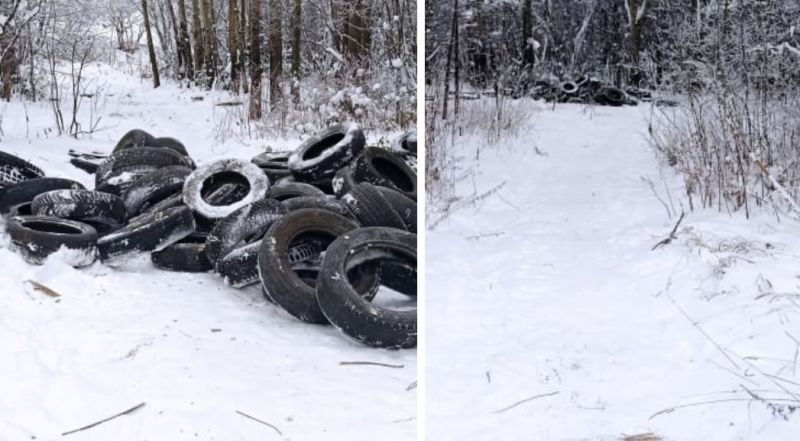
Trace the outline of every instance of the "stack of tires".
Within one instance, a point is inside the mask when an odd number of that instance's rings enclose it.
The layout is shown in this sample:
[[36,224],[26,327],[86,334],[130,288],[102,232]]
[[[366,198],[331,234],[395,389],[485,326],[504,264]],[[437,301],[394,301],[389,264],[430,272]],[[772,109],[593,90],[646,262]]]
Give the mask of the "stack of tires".
[[300,320],[317,324],[333,324],[347,335],[367,345],[389,348],[404,348],[416,346],[416,309],[395,310],[372,303],[382,285],[416,301],[416,136],[412,131],[398,139],[391,149],[367,147],[364,133],[354,123],[331,127],[307,139],[292,153],[262,153],[249,162],[226,158],[197,168],[183,145],[173,138],[155,138],[140,129],[124,135],[110,156],[94,168],[85,164],[81,168],[94,170],[95,190],[88,190],[75,181],[45,177],[39,169],[17,157],[0,153],[0,212],[6,219],[6,228],[14,248],[30,263],[39,264],[56,251],[66,249],[63,255],[67,262],[79,268],[97,260],[114,267],[146,252],[156,267],[174,272],[216,272],[234,289],[259,284],[266,298]]
[[620,89],[592,77],[583,76],[576,79],[561,82],[557,84],[542,80],[538,82],[532,90],[532,96],[536,99],[542,99],[549,102],[592,104],[619,107],[625,105],[636,105],[637,101]]

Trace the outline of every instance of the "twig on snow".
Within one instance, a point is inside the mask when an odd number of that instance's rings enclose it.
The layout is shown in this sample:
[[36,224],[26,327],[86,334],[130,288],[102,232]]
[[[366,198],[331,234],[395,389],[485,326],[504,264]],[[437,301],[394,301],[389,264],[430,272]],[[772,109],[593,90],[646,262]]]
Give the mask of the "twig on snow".
[[414,389],[416,389],[417,385],[417,381],[415,381],[409,385],[406,389],[406,391],[410,391]]
[[401,419],[392,421],[392,424],[407,422],[415,420],[415,417],[408,417],[410,418]]
[[341,366],[356,365],[363,365],[378,366],[392,368],[404,368],[404,365],[400,364],[398,365],[382,363],[377,362],[361,361],[343,361],[339,363]]
[[532,396],[519,401],[512,404],[504,408],[497,410],[491,412],[495,414],[504,412],[527,402],[538,399],[552,396],[556,395],[560,393],[560,391],[556,391],[548,393],[537,395]]
[[62,433],[62,436],[70,435],[71,434],[89,429],[97,426],[104,423],[112,420],[121,416],[128,415],[145,406],[145,401],[135,406],[120,413],[83,427],[77,429]]
[[29,283],[33,288],[34,290],[42,293],[51,297],[57,298],[61,296],[60,294],[46,286],[33,280],[26,280],[25,282]]
[[[659,411],[650,416],[648,419],[649,420],[661,415],[671,413],[680,409],[699,406],[713,404],[733,402],[752,402],[754,398],[750,397],[751,398],[731,398],[712,400],[689,403],[681,405],[670,407]],[[794,400],[788,399],[772,399],[772,401],[789,402],[795,402]]]
[[267,426],[273,429],[274,430],[281,436],[283,435],[281,431],[275,426],[269,423],[257,418],[247,414],[236,409],[236,413]]
[[659,242],[652,247],[651,250],[652,251],[662,246],[666,245],[670,243],[677,238],[676,233],[679,227],[685,216],[685,212],[682,212],[677,222],[669,234],[668,237]]

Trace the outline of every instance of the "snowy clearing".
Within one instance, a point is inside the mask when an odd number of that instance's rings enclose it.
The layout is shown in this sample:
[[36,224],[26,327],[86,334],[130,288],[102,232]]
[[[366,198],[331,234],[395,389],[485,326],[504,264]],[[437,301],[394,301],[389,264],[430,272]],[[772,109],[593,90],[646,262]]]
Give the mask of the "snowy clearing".
[[[304,324],[263,299],[259,288],[232,289],[218,275],[173,273],[154,269],[147,255],[114,270],[97,262],[85,269],[74,269],[54,255],[41,267],[29,265],[8,248],[8,238],[0,232],[0,264],[5,274],[0,280],[0,440],[61,439],[61,434],[95,422],[145,402],[144,408],[68,437],[75,440],[210,440],[269,439],[322,440],[361,439],[408,440],[416,437],[416,351],[375,350],[350,341],[334,328]],[[70,165],[68,151],[109,153],[118,139],[131,128],[142,128],[158,136],[172,136],[182,141],[199,166],[221,158],[249,159],[267,148],[286,151],[300,144],[301,138],[252,140],[231,135],[241,132],[226,115],[227,109],[213,104],[230,99],[225,93],[180,89],[170,82],[153,91],[150,81],[125,74],[119,68],[92,63],[85,74],[102,96],[85,100],[81,114],[84,122],[100,117],[99,132],[77,139],[56,136],[49,102],[29,103],[15,101],[0,104],[0,149],[34,162],[50,176],[74,179],[93,189],[93,177]],[[241,415],[238,411],[269,423],[273,428]],[[59,296],[37,288],[28,280],[43,285]],[[395,366],[343,363],[367,361]],[[367,133],[375,142],[380,133]]]
[[[650,108],[643,106],[617,109],[571,105],[543,106],[529,124],[529,134],[490,148],[478,137],[457,140],[454,149],[461,177],[456,191],[461,207],[427,234],[427,438],[434,440],[671,440],[675,441],[744,440],[795,441],[800,430],[799,291],[800,224],[762,212],[749,220],[710,210],[687,212],[672,243],[650,250],[669,235],[679,217],[683,191],[680,178],[658,163],[646,140]],[[497,192],[468,205],[462,202],[506,183]],[[478,146],[483,146],[478,165],[474,160]],[[668,208],[653,193],[648,178]]]

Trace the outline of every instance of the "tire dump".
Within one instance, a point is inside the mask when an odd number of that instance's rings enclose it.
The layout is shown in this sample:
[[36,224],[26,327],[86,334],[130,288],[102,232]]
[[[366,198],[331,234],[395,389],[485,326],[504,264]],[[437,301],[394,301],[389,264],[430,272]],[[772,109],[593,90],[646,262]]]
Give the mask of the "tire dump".
[[94,175],[94,190],[72,180],[46,176],[41,169],[19,157],[0,151],[0,208],[12,249],[30,264],[39,265],[57,251],[67,263],[78,269],[98,261],[113,268],[147,253],[154,266],[162,270],[193,273],[214,272],[234,289],[260,284],[264,298],[298,319],[312,324],[331,324],[352,339],[369,346],[395,349],[416,347],[417,335],[416,307],[390,308],[372,302],[382,286],[403,295],[415,305],[417,276],[416,132],[405,133],[388,148],[367,145],[363,131],[356,124],[342,124],[320,131],[302,142],[294,152],[264,152],[247,161],[222,158],[198,167],[182,143],[174,138],[157,138],[142,130],[132,130],[122,137],[110,155],[70,152],[72,165]]

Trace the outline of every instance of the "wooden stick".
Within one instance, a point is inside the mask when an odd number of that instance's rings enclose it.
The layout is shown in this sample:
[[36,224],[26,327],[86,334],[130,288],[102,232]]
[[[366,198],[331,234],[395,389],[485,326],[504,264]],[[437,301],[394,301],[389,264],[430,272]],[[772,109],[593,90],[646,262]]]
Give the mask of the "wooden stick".
[[504,412],[527,402],[537,399],[556,395],[560,393],[560,391],[556,391],[550,393],[542,394],[529,397],[514,403],[511,405],[501,409],[491,412],[496,414]]
[[362,361],[343,361],[339,363],[341,366],[354,365],[365,365],[378,366],[392,368],[404,368],[404,365],[400,364],[401,365],[388,364],[376,362]]
[[280,436],[282,436],[282,432],[275,426],[269,423],[257,418],[247,414],[238,410],[235,412],[245,417],[260,423],[269,427],[276,431]]
[[61,296],[60,294],[44,285],[37,282],[33,280],[26,280],[27,283],[31,284],[34,290],[42,293],[48,296],[56,298]]
[[145,402],[143,402],[129,409],[117,414],[99,421],[83,427],[77,429],[62,433],[62,436],[64,436],[92,428],[121,416],[128,415],[145,406]]
[[673,240],[677,238],[676,233],[679,226],[683,220],[685,216],[685,212],[682,212],[677,222],[669,234],[668,237],[654,245],[651,249],[651,251],[668,244]]

